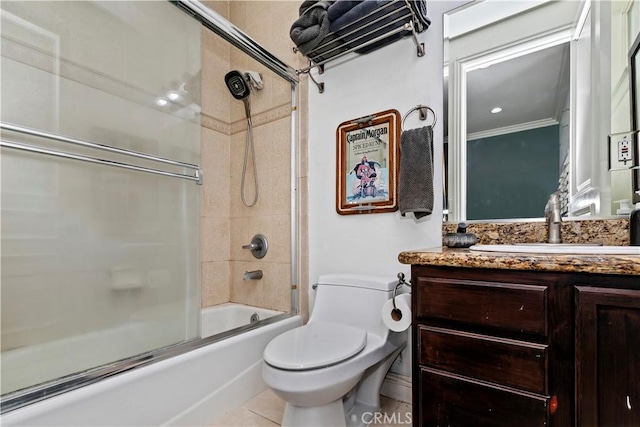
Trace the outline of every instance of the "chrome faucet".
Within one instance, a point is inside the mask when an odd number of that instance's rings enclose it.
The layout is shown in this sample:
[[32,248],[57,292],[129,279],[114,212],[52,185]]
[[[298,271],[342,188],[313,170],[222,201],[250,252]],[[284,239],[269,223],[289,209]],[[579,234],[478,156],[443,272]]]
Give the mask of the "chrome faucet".
[[263,271],[261,270],[256,270],[252,271],[245,271],[243,278],[244,281],[254,280],[258,280],[262,279],[263,275]]
[[560,195],[557,191],[551,194],[549,199],[545,208],[545,217],[547,225],[547,243],[553,243],[555,244],[562,243],[561,230],[561,225],[562,221],[561,214],[561,208]]

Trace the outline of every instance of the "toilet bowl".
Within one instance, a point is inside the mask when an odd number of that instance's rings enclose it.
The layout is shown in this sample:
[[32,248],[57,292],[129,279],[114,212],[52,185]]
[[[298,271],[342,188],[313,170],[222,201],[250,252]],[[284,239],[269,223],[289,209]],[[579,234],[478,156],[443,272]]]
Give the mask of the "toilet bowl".
[[363,414],[378,411],[380,407],[380,387],[389,368],[407,342],[407,331],[399,333],[391,332],[384,324],[380,315],[383,304],[392,296],[397,280],[371,276],[345,274],[341,275],[325,275],[320,278],[317,288],[316,300],[310,320],[306,325],[288,331],[273,339],[267,346],[264,353],[263,378],[268,386],[286,403],[282,426],[355,426],[364,425]]

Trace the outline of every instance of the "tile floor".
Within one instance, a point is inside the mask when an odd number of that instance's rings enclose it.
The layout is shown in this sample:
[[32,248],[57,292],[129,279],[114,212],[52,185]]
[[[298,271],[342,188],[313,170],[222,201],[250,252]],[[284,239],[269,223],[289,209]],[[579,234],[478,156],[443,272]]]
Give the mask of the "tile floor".
[[[276,427],[281,425],[285,403],[270,390],[268,389],[252,399],[244,403],[241,407],[233,409],[211,427],[238,427],[253,426]],[[381,399],[381,414],[376,417],[370,425],[372,427],[395,427],[402,426],[406,427],[411,425],[411,405],[406,403],[382,396]]]

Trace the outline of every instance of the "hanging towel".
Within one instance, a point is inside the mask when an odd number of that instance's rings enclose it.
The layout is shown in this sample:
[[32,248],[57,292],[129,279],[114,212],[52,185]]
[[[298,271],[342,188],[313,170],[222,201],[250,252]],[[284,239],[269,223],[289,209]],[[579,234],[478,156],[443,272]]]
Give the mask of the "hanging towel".
[[431,125],[417,129],[402,131],[400,145],[400,161],[398,191],[398,206],[402,216],[409,212],[413,212],[416,218],[419,219],[432,213],[434,200],[433,181],[434,172],[433,157],[433,130]]
[[303,2],[299,9],[300,16],[292,25],[290,31],[290,38],[296,45],[300,52],[306,55],[322,43],[331,40],[327,37],[329,34],[330,23],[327,11],[333,1],[325,0],[316,1],[312,0],[308,0]]

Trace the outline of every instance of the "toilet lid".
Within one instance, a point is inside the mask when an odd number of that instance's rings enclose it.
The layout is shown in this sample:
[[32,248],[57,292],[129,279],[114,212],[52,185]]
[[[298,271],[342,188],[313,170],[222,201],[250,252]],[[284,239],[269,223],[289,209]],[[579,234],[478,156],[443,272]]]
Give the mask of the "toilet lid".
[[328,323],[317,322],[293,329],[282,334],[273,339],[267,346],[264,353],[264,359],[268,364],[281,369],[294,370],[305,370],[329,366],[351,357],[358,353],[365,347],[367,339],[367,332],[358,328]]

